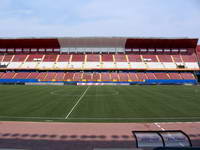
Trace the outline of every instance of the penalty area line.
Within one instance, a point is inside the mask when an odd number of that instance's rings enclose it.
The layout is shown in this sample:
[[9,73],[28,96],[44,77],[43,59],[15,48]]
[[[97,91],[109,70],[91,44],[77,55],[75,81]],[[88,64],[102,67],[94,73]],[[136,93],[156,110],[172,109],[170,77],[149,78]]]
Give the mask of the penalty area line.
[[78,100],[69,112],[65,118],[65,119],[69,119],[68,118],[73,111],[82,99],[85,95],[90,87],[91,86],[88,86],[81,96],[80,96]]

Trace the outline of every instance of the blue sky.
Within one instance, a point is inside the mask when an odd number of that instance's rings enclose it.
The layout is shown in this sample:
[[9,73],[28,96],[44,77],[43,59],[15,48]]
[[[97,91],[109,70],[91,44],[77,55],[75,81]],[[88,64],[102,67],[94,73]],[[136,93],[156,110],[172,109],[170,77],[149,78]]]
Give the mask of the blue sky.
[[38,36],[42,37],[51,36],[118,36],[145,37],[195,37],[200,38],[200,0],[0,0],[0,37],[15,37]]

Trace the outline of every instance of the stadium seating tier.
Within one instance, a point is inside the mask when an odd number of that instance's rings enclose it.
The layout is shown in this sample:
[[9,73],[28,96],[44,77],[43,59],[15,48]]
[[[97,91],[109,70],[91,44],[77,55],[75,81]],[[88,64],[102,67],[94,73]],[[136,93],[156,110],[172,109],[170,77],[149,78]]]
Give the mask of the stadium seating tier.
[[168,73],[164,72],[150,72],[146,73],[142,72],[115,72],[108,72],[96,73],[90,72],[86,73],[78,72],[0,72],[0,79],[37,79],[41,81],[116,81],[114,82],[121,81],[119,82],[144,81],[149,79],[152,80],[167,80],[171,79],[178,80],[195,80],[195,77],[193,73],[189,73],[189,72],[184,73],[180,72],[181,73],[173,72]]
[[180,54],[168,55],[164,54],[164,55],[158,54],[160,55],[146,54],[141,55],[135,54],[78,54],[62,54],[58,55],[52,54],[31,54],[27,55],[23,54],[9,55],[0,55],[0,64],[6,69],[39,69],[54,70],[58,69],[60,70],[65,69],[63,70],[71,69],[69,70],[78,69],[117,69],[158,69],[162,70],[167,69],[183,69],[188,70],[195,69],[195,70],[199,69],[199,65],[197,59],[197,55],[194,53],[190,54]]
[[141,81],[152,80],[197,80],[199,71],[200,57],[200,46],[196,48],[198,39],[155,39],[147,38],[149,39],[141,38],[117,38],[111,37],[107,38],[103,37],[89,38],[63,38],[31,39],[0,39],[0,79],[35,79],[39,81],[98,81],[121,82]]

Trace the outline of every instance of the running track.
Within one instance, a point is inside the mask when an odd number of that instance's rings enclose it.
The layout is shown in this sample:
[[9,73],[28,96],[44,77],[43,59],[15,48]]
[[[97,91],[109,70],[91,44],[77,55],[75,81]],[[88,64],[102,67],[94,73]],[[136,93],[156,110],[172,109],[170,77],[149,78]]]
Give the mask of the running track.
[[54,123],[24,122],[0,122],[0,148],[13,148],[37,150],[92,150],[95,148],[135,148],[136,145],[135,140],[131,132],[131,131],[136,130],[181,130],[188,134],[192,141],[193,146],[200,146],[200,122],[193,123],[189,122],[185,123],[126,123]]

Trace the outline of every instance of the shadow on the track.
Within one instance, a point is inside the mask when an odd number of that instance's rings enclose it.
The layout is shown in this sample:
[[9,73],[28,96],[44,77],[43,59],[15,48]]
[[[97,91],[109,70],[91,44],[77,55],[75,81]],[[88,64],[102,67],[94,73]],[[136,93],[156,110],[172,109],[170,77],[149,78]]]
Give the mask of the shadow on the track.
[[109,138],[104,135],[63,135],[49,134],[51,135],[43,134],[29,134],[9,133],[3,133],[5,134],[0,134],[0,148],[9,148],[32,150],[92,150],[95,148],[135,148],[136,142],[135,144],[135,140],[133,136],[125,135],[112,135]]

